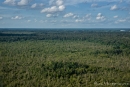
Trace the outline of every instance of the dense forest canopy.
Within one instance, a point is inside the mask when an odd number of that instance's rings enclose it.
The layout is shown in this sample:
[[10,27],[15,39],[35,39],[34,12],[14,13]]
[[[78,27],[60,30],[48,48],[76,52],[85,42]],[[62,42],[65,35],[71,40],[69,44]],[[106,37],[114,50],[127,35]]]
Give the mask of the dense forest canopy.
[[0,29],[0,62],[1,60],[0,69],[0,86],[7,87],[45,87],[67,87],[65,86],[72,87],[109,87],[114,85],[116,87],[129,87],[130,85],[130,47],[130,29],[42,29],[4,29]]

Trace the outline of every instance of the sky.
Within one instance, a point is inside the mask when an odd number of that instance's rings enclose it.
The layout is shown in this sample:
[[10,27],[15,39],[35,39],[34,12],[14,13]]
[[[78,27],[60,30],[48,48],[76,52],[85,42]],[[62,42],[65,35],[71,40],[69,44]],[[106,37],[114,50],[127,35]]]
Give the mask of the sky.
[[0,0],[0,28],[130,28],[130,0]]

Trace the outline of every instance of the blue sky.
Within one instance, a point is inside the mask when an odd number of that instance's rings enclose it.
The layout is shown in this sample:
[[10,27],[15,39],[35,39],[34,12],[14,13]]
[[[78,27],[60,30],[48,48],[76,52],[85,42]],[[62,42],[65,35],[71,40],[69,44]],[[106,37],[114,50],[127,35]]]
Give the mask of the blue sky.
[[130,28],[130,0],[0,0],[0,28]]

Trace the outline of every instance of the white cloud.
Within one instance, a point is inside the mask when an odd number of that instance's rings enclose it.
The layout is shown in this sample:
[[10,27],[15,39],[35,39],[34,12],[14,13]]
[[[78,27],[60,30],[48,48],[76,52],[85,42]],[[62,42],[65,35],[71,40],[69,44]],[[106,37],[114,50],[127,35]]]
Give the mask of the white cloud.
[[10,18],[12,19],[22,19],[24,17],[16,16],[14,17]]
[[62,11],[66,8],[64,7],[66,6],[62,5],[58,7],[57,6],[53,6],[49,8],[43,8],[45,9],[41,10],[41,13],[46,13],[44,12],[48,13],[52,13],[60,11]]
[[31,8],[42,8],[44,4],[42,3],[35,3],[31,5]]
[[112,18],[118,18],[118,15],[117,15]]
[[27,20],[27,22],[31,22],[31,20]]
[[118,20],[118,22],[125,22],[127,20],[125,19],[121,19],[123,20]]
[[92,4],[91,7],[97,7],[99,5],[97,4]]
[[47,14],[46,17],[51,17],[53,15],[51,14]]
[[103,19],[105,17],[103,16],[97,16],[96,19],[99,20]]
[[66,14],[62,17],[70,17],[74,15],[73,13],[69,13],[67,14]]
[[58,6],[62,5],[63,3],[63,1],[61,0],[57,0],[56,3]]
[[36,3],[32,5],[31,8],[36,8],[37,4]]
[[90,20],[91,18],[91,13],[87,14],[85,14],[87,15],[83,18],[86,19]]
[[63,0],[49,0],[49,5],[50,5],[53,6],[51,5],[60,6],[64,4]]
[[23,5],[27,5],[29,2],[29,0],[22,0],[18,2],[19,3],[17,4],[22,6]]
[[86,16],[87,18],[91,16],[91,14],[92,13],[86,14],[85,18]]
[[0,20],[4,18],[2,17],[0,17]]
[[53,13],[57,12],[62,11],[65,9],[65,4],[64,6],[63,0],[50,0],[49,3],[49,5],[53,6],[51,7],[45,8],[41,10],[41,13]]
[[5,0],[4,3],[5,4],[15,5],[15,3],[16,5],[15,0]]
[[113,5],[115,6],[111,6],[110,10],[114,10],[118,9],[117,5]]
[[121,23],[126,22],[126,19],[120,19],[116,21],[114,22],[116,23]]
[[46,13],[44,12],[51,13],[58,11],[58,8],[55,6],[53,6],[49,8],[45,8],[40,12],[42,13]]
[[97,16],[102,16],[102,13],[98,13]]
[[81,19],[77,19],[74,21],[78,23],[79,22],[83,22],[85,20]]
[[74,15],[73,18],[79,18],[79,16],[78,15]]
[[50,17],[54,17],[54,18],[59,16],[59,14],[48,14],[45,16],[49,18]]
[[102,13],[98,13],[96,19],[98,20],[102,20],[102,21],[106,19],[104,18],[106,17],[102,16]]
[[62,5],[60,6],[59,7],[59,11],[62,11],[66,8],[64,7],[66,6]]

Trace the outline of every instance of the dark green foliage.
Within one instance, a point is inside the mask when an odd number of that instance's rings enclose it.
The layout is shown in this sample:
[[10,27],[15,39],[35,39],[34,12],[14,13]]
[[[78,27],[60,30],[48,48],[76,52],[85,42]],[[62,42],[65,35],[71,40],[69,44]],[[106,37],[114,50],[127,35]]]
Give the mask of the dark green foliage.
[[[120,32],[112,30],[108,32],[100,30],[45,30],[0,30],[0,62],[1,60],[0,67],[0,87],[112,87],[111,83],[120,83],[122,84],[127,83],[127,85],[114,85],[114,87],[129,87],[130,85],[130,32]],[[111,85],[104,85],[108,82]]]
[[66,78],[64,77],[68,77],[68,78],[74,75],[77,75],[86,74],[88,71],[89,66],[87,65],[82,65],[76,62],[61,62],[63,61],[59,62],[52,62],[54,61],[50,62],[52,61],[45,63],[42,64],[43,74],[44,72],[46,76],[57,77],[58,75],[59,79],[61,77]]

